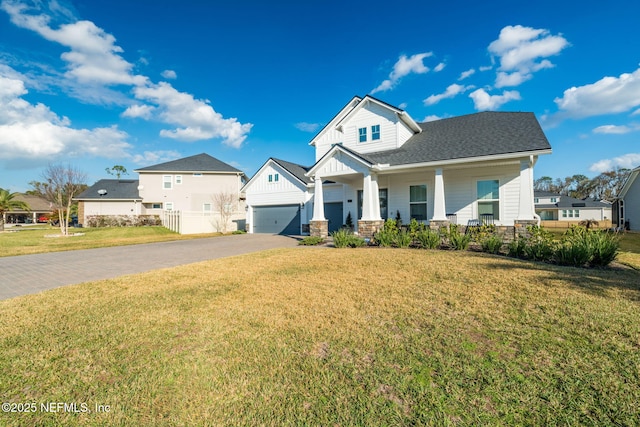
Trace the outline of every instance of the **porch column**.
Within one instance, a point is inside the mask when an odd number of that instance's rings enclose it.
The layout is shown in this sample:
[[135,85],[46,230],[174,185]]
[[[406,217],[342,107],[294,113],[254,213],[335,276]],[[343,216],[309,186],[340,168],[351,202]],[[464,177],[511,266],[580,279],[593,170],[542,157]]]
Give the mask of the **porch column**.
[[319,175],[314,176],[315,183],[314,192],[314,200],[313,217],[310,222],[310,235],[324,238],[328,237],[328,222],[325,217],[324,210],[322,179]]
[[533,182],[533,160],[531,157],[528,159],[520,161],[520,181],[519,202],[519,206],[517,220],[520,221],[531,221],[536,220],[534,205]]
[[358,221],[358,233],[361,237],[368,238],[372,238],[382,227],[384,222],[381,217],[380,206],[379,189],[377,179],[377,175],[369,172],[370,173],[365,173],[363,181],[363,197],[362,216]]
[[318,176],[315,177],[314,200],[313,221],[323,221],[326,219],[324,213],[323,190],[322,183],[322,179]]
[[434,202],[434,211],[432,220],[437,221],[447,221],[446,212],[445,196],[444,187],[443,172],[441,168],[437,168],[435,172]]
[[377,221],[381,220],[380,210],[379,191],[377,179],[377,175],[369,173],[364,176],[363,185],[363,197],[362,216],[361,220],[366,221]]

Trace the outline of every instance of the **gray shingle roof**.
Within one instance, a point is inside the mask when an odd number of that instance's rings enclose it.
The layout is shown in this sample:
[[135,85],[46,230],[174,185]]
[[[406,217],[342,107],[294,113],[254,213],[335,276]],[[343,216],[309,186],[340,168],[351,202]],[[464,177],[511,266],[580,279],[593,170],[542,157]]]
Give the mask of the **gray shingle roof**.
[[313,182],[309,176],[308,178],[305,174],[310,168],[305,166],[275,158],[271,157],[271,159],[304,183],[309,183]]
[[[133,180],[101,179],[93,185],[73,199],[78,200],[91,200],[95,199],[106,200],[141,200],[138,189],[139,181],[137,180]],[[100,190],[106,190],[106,194],[101,196],[98,192]]]
[[167,162],[138,169],[134,170],[137,172],[231,172],[242,173],[240,170],[209,155],[205,153]]
[[534,193],[534,198],[549,197],[558,197],[558,203],[546,204],[535,204],[536,208],[544,209],[557,208],[561,209],[584,208],[610,208],[611,204],[595,200],[590,198],[580,199],[545,191],[536,190]]
[[396,165],[431,162],[525,152],[549,150],[551,147],[534,114],[523,112],[483,112],[418,124],[423,131],[413,136],[399,149],[370,153],[361,156],[376,163]]

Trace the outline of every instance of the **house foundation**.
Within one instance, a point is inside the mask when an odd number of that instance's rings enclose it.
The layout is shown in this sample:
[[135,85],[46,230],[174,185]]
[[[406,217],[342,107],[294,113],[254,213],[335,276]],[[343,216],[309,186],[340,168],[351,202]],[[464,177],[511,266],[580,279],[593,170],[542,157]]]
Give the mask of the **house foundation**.
[[429,223],[429,229],[437,231],[438,230],[443,227],[449,227],[450,221],[448,220],[430,220]]
[[315,237],[328,238],[328,220],[311,220],[309,225],[310,235]]
[[378,232],[382,228],[384,224],[384,220],[358,220],[358,236],[365,238],[373,238],[374,234]]
[[514,237],[518,238],[523,237],[529,237],[530,233],[526,228],[531,225],[538,226],[538,220],[514,220]]

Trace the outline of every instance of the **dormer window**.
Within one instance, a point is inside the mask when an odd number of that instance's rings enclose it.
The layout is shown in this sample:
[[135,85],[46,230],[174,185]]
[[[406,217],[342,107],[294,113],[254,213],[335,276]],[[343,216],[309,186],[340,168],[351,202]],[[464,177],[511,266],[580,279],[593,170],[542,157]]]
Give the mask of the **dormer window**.
[[374,125],[371,127],[372,135],[372,140],[379,140],[380,138],[380,125]]
[[367,140],[367,128],[365,127],[363,128],[359,128],[358,130],[359,138],[359,142],[366,142]]

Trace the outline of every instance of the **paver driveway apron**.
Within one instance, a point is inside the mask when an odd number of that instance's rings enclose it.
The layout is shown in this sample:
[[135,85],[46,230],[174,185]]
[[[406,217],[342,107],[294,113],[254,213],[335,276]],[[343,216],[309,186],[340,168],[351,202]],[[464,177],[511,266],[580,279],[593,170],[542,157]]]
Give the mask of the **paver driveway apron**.
[[186,264],[280,247],[293,247],[297,245],[297,239],[287,236],[263,234],[245,234],[218,237],[114,247],[18,256],[0,258],[0,300],[39,292],[61,286],[117,277],[123,275]]

